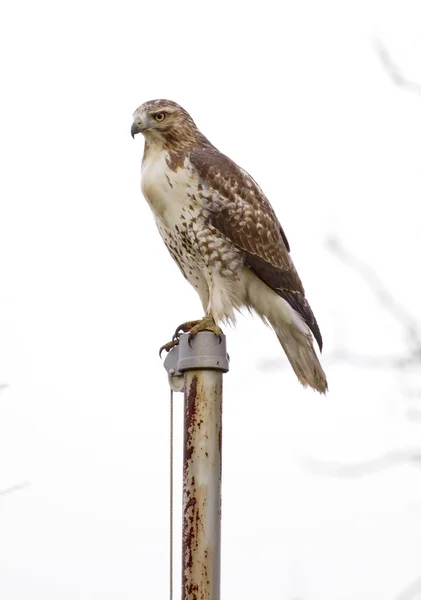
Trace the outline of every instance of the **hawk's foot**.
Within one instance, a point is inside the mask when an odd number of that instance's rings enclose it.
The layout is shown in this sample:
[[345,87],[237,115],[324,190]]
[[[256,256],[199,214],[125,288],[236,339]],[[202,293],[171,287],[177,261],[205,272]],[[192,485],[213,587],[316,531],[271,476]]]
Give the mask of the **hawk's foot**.
[[222,331],[219,326],[217,326],[212,316],[207,314],[203,319],[199,320],[189,321],[178,326],[173,336],[173,341],[178,340],[180,332],[189,333],[191,337],[195,335],[201,331],[208,331],[212,332],[216,335],[221,335]]
[[208,331],[212,332],[219,337],[223,333],[220,327],[216,325],[215,321],[211,315],[206,315],[203,319],[185,322],[177,327],[171,341],[161,347],[159,351],[160,358],[164,350],[168,352],[174,347],[179,344],[179,336],[181,332],[189,334],[189,343],[196,334],[202,331]]
[[202,331],[209,331],[220,337],[223,333],[221,329],[215,322],[211,315],[206,315],[203,319],[195,323],[194,323],[192,327],[188,329],[189,337],[189,343],[194,336],[198,333]]
[[195,320],[191,321],[188,321],[179,325],[176,329],[172,339],[174,340],[178,339],[181,332],[188,333],[194,327],[201,323],[201,320]]
[[172,341],[169,342],[163,345],[159,350],[159,357],[161,358],[162,353],[165,349],[166,352],[168,352],[174,347],[179,344],[179,341],[178,336],[177,338],[173,338]]

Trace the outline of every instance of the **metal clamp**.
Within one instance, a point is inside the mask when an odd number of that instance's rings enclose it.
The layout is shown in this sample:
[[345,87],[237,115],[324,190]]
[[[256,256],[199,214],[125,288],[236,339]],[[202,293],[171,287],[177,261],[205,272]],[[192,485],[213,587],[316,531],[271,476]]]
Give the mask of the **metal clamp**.
[[170,386],[173,391],[183,391],[184,385],[184,371],[195,369],[205,369],[218,370],[224,372],[228,372],[229,368],[229,356],[226,350],[226,338],[224,334],[218,336],[211,332],[203,331],[196,334],[189,342],[190,334],[181,334],[179,344],[171,349],[164,360],[164,367],[167,371]]

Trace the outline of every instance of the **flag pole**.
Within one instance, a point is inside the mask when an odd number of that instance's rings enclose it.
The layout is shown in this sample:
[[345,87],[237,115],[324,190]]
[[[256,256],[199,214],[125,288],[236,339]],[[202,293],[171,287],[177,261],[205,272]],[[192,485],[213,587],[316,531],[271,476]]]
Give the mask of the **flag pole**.
[[223,373],[227,372],[229,367],[229,358],[226,351],[226,339],[224,335],[218,336],[210,332],[202,331],[189,341],[189,334],[180,335],[180,344],[169,352],[164,363],[170,379],[179,381],[184,373],[184,441],[183,474],[182,537],[182,600],[220,600],[221,527],[222,423],[222,383]]

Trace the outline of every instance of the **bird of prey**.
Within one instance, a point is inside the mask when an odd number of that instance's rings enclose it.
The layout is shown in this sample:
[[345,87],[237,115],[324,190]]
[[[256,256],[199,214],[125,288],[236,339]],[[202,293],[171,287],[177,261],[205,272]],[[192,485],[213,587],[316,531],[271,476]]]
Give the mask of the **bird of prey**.
[[193,334],[203,330],[220,333],[219,324],[223,322],[235,323],[235,311],[244,308],[252,309],[273,328],[298,379],[303,386],[309,386],[321,393],[327,393],[327,379],[313,347],[313,336],[322,350],[322,339],[319,327],[305,295],[303,286],[291,259],[289,243],[270,203],[257,183],[248,173],[214,147],[200,131],[187,111],[173,101],[160,99],[145,102],[134,112],[131,130],[132,137],[141,132],[145,139],[141,173],[141,189],[153,213],[159,231],[169,252],[190,284],[197,290],[206,316],[200,321],[192,321],[178,327],[174,341],[181,330]]

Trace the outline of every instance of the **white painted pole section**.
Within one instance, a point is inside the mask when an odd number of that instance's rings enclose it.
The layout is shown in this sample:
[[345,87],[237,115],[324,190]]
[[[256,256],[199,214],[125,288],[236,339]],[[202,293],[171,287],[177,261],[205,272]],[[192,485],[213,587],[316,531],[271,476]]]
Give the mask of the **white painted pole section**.
[[221,494],[221,455],[222,433],[222,372],[213,370],[190,370],[185,372],[185,405],[183,499],[182,589],[182,600],[220,600]]

